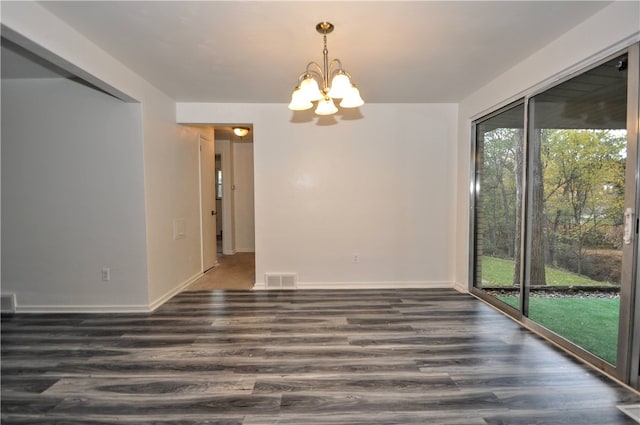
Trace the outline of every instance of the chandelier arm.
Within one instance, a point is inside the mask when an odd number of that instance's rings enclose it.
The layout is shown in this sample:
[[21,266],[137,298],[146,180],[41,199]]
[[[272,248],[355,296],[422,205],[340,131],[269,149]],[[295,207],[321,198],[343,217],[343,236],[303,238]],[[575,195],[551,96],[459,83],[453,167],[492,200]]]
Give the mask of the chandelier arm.
[[[339,71],[343,70],[342,64],[340,60],[336,58],[336,59],[331,60],[330,64],[329,65],[329,70],[332,72]],[[333,67],[336,65],[338,66],[337,70]]]
[[318,66],[318,71],[311,69],[310,70],[308,66],[306,71],[300,74],[298,78],[298,82],[297,86],[299,87],[303,80],[309,77],[311,77],[315,79],[318,83],[322,84],[324,80],[323,81],[323,77],[319,71],[321,71],[321,69],[318,64],[314,63],[316,62],[312,62],[308,65],[314,64],[317,68]]
[[297,86],[300,86],[300,84],[308,74],[308,72],[304,72],[300,74],[298,78],[298,82]]
[[[307,64],[306,71],[307,73],[316,72],[316,74],[322,76],[322,67],[317,63],[313,61]],[[316,69],[314,70],[310,68],[315,67]]]
[[352,78],[351,74],[347,71],[343,69],[342,68],[342,72],[349,77],[350,81]]
[[318,72],[314,70],[307,70],[305,73],[301,74],[298,80],[299,84],[306,78],[311,77],[315,79],[319,84],[323,84],[323,79],[322,75]]
[[[345,74],[349,79],[350,80],[352,80],[352,75],[342,67],[342,64],[340,60],[336,58],[332,60],[329,66],[329,74],[327,77],[328,80],[332,80],[332,79],[336,74],[341,73]],[[338,68],[333,67],[337,64]]]
[[327,76],[327,81],[331,81],[333,77],[334,76],[341,71],[343,71],[341,61],[338,59],[333,59],[329,64]]

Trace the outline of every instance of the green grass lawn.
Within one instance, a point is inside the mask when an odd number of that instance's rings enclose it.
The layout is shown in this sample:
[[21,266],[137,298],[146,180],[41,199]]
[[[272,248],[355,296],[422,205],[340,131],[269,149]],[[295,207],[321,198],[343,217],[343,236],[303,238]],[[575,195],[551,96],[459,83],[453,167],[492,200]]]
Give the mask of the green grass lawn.
[[[619,312],[619,298],[540,297],[532,295],[529,302],[529,318],[605,360],[615,365],[616,361]],[[514,268],[514,261],[484,256],[482,260],[482,287],[512,287]],[[547,267],[546,272],[547,284],[551,286],[614,286],[607,283],[595,281],[580,275],[553,268]],[[519,295],[498,295],[497,298],[519,310]]]
[[[616,364],[619,311],[619,298],[536,297],[532,296],[529,301],[529,318],[612,364]],[[497,298],[511,305],[518,303],[518,296],[498,296]]]
[[[484,256],[481,263],[482,277],[482,282],[483,286],[512,286],[515,264],[513,260],[509,260],[486,256]],[[604,282],[599,282],[577,274],[549,267],[545,267],[547,285],[554,286],[613,286],[612,284]]]

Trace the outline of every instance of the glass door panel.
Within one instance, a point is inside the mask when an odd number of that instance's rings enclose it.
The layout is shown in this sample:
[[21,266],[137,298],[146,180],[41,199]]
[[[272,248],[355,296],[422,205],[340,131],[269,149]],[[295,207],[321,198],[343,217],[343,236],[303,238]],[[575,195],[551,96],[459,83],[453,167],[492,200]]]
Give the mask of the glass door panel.
[[636,185],[627,172],[627,55],[622,55],[529,99],[528,168],[528,250],[527,274],[528,310],[523,313],[537,323],[615,367],[617,358],[621,279],[623,263],[625,209],[636,202],[625,197],[627,184]]
[[476,123],[476,172],[474,250],[474,287],[493,300],[499,300],[517,310],[520,310],[520,268],[522,200],[524,105],[520,104],[509,107],[488,118]]

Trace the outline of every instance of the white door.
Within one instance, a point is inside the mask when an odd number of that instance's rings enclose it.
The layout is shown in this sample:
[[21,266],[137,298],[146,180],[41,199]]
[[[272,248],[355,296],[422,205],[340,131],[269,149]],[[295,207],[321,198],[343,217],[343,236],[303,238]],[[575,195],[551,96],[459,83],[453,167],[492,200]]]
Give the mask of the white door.
[[216,217],[215,174],[215,149],[214,140],[209,140],[200,135],[200,146],[201,210],[202,232],[202,266],[203,272],[208,270],[217,265]]

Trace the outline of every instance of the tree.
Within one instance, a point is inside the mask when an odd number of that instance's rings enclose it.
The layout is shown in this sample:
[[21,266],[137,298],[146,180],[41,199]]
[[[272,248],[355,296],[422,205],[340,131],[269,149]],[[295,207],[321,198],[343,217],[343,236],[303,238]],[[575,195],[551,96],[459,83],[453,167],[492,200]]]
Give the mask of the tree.
[[483,134],[482,143],[481,207],[483,218],[483,236],[485,252],[505,258],[514,258],[514,230],[515,218],[514,214],[515,202],[515,192],[514,169],[515,156],[514,129],[496,128]]
[[555,262],[555,244],[561,241],[572,250],[570,257],[575,260],[571,268],[579,274],[583,274],[583,261],[585,245],[590,236],[592,240],[604,238],[603,225],[611,225],[620,220],[624,201],[624,155],[625,139],[607,130],[545,130],[543,139],[544,187],[544,208],[548,221],[547,227],[550,261]]
[[522,194],[523,154],[523,139],[524,129],[517,129],[515,135],[515,158],[514,165],[515,187],[516,191],[515,198],[515,218],[514,241],[514,257],[515,263],[513,279],[513,286],[520,286],[521,255],[522,214],[523,210]]
[[544,138],[543,129],[536,129],[531,135],[531,139],[529,145],[529,152],[531,159],[530,164],[530,183],[531,193],[530,197],[531,213],[531,228],[529,233],[531,236],[530,248],[531,246],[530,259],[530,283],[533,287],[538,285],[542,286],[546,285],[545,264],[544,245],[545,247],[544,228],[544,186],[542,152],[542,141]]

